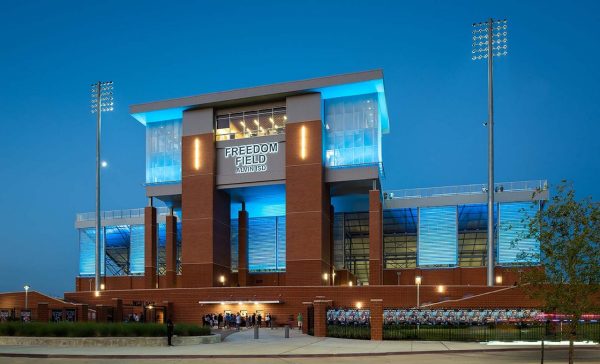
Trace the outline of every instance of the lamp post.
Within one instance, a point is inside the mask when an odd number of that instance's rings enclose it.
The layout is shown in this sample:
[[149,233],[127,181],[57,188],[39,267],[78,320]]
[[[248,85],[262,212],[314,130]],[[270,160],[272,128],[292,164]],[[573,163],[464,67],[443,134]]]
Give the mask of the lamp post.
[[421,308],[420,307],[420,287],[422,280],[421,276],[416,276],[415,279],[415,284],[417,288],[417,309]]
[[30,288],[29,284],[24,286],[25,294],[25,308],[27,311],[28,307],[28,291]]
[[102,163],[101,158],[101,122],[102,112],[106,112],[113,111],[113,81],[104,82],[99,81],[91,85],[91,112],[96,114],[97,131],[96,146],[96,222],[95,251],[96,255],[95,268],[95,295],[98,296],[100,291],[101,267],[101,232],[100,181]]
[[475,23],[473,25],[472,60],[476,60],[487,59],[488,67],[488,122],[483,124],[488,127],[488,184],[487,191],[488,221],[487,232],[488,248],[487,260],[488,264],[487,271],[487,286],[494,286],[494,175],[494,145],[493,134],[494,130],[493,107],[493,57],[503,56],[507,55],[507,20],[495,20],[491,18],[485,22]]

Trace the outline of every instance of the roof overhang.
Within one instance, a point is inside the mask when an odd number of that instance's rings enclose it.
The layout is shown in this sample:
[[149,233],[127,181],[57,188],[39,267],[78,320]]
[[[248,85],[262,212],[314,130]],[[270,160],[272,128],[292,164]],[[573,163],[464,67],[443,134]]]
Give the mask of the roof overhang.
[[378,93],[380,119],[383,134],[389,131],[389,121],[383,83],[383,72],[379,70],[367,71],[274,84],[198,95],[140,104],[130,106],[130,112],[133,117],[144,125],[148,123],[182,118],[183,112],[187,110],[212,107],[219,108],[240,106],[255,103],[260,103],[308,93],[320,92],[323,99],[371,93]]

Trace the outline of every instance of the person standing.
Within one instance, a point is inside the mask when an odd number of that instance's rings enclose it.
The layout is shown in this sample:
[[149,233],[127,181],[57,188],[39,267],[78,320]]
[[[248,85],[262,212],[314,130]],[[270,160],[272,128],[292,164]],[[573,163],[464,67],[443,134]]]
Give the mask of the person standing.
[[240,330],[241,322],[241,315],[238,313],[236,316],[236,328],[238,332]]
[[167,320],[167,330],[168,346],[173,346],[172,343],[172,338],[174,331],[174,324],[170,318],[168,319]]
[[265,321],[266,325],[267,328],[271,328],[271,318],[270,313],[267,313],[265,317]]
[[298,313],[297,317],[297,321],[298,329],[301,330],[302,330],[303,324],[303,318],[302,313]]
[[262,317],[263,316],[259,313],[257,317],[257,323],[259,328],[261,328]]

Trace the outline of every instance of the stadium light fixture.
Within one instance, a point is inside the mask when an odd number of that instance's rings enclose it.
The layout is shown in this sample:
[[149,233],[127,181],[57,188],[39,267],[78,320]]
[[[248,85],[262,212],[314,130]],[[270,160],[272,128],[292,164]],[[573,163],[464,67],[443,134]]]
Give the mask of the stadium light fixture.
[[96,232],[95,240],[96,244],[95,249],[96,256],[95,263],[95,295],[99,297],[100,285],[101,257],[101,241],[102,237],[101,230],[101,205],[100,207],[101,195],[100,190],[101,175],[100,171],[103,163],[101,160],[101,129],[102,113],[113,111],[114,106],[113,95],[113,81],[105,82],[99,81],[91,85],[91,110],[92,114],[96,114],[97,133],[96,144]]
[[493,287],[494,283],[494,187],[494,129],[493,106],[493,57],[507,56],[507,20],[495,20],[491,18],[486,21],[473,24],[472,37],[472,60],[487,60],[488,70],[488,121],[484,124],[488,129],[488,186],[487,190],[488,200],[488,225],[487,238],[488,242],[487,249],[487,285]]

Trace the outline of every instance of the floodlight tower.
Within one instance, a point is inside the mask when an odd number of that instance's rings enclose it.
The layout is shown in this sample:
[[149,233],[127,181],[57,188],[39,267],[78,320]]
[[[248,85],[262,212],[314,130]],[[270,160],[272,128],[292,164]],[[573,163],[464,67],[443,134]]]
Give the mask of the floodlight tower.
[[488,242],[487,251],[487,286],[494,286],[494,191],[494,152],[493,133],[494,129],[493,110],[493,57],[507,56],[507,20],[495,20],[491,18],[485,22],[475,23],[473,25],[472,60],[476,60],[487,59],[488,67],[488,122],[483,124],[488,127],[488,176],[487,199],[488,217],[487,238]]
[[102,165],[101,156],[101,122],[102,112],[108,112],[113,111],[113,81],[104,82],[99,81],[91,85],[91,112],[96,114],[97,129],[96,148],[96,212],[95,261],[95,295],[98,296],[100,291],[101,265],[101,220],[100,193],[101,169]]

